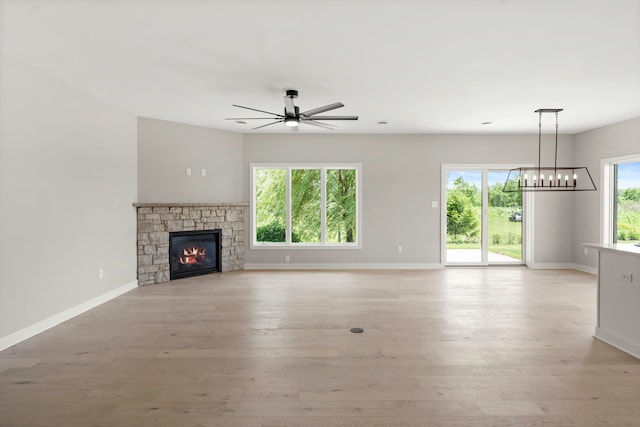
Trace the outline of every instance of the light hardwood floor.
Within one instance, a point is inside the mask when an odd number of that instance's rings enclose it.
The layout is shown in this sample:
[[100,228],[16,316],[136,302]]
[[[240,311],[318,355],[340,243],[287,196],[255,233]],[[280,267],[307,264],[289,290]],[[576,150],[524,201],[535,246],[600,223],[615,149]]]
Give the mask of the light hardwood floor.
[[[33,338],[0,353],[0,426],[237,426],[250,427],[303,426],[326,427],[509,426],[640,427],[640,361],[592,337],[596,318],[596,277],[572,270],[533,270],[514,268],[467,268],[415,271],[248,271],[203,276],[139,288]],[[366,329],[362,334],[349,333],[352,326]]]

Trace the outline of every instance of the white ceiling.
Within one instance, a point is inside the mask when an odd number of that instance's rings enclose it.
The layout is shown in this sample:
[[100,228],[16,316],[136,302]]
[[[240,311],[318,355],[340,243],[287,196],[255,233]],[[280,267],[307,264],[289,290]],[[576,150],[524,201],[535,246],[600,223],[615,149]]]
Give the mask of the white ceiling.
[[[335,122],[338,133],[537,133],[537,116],[532,112],[538,108],[564,108],[559,120],[561,133],[574,133],[640,116],[640,0],[190,0],[0,0],[0,49],[136,115],[240,132],[289,132],[282,123],[256,131],[249,130],[265,121],[253,121],[246,125],[224,120],[228,117],[257,117],[253,113],[232,107],[232,103],[282,113],[284,89],[299,89],[300,95],[296,102],[302,111],[339,101],[346,106],[329,114],[361,116],[358,122]],[[302,133],[332,133],[312,126],[301,126]]]

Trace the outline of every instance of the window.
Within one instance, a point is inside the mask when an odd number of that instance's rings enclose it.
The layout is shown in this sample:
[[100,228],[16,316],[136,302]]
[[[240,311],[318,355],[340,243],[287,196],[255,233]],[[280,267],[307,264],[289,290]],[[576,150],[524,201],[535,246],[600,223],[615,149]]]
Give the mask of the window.
[[602,234],[604,243],[633,244],[640,244],[640,155],[635,155],[603,160],[603,230]]
[[359,247],[359,193],[360,165],[314,165],[252,165],[252,198],[253,210],[252,233],[252,246],[264,247],[293,246],[328,247]]

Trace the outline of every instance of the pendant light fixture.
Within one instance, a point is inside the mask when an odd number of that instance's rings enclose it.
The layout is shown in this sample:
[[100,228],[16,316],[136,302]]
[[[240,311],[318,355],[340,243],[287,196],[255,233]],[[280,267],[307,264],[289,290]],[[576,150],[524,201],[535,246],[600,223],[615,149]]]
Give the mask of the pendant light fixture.
[[[596,189],[594,182],[586,166],[557,166],[558,148],[558,113],[564,109],[539,109],[534,112],[539,113],[538,154],[538,162],[537,166],[525,168],[511,168],[503,189],[504,192],[575,191],[595,191]],[[542,124],[542,113],[555,113],[555,157],[553,166],[541,166]]]

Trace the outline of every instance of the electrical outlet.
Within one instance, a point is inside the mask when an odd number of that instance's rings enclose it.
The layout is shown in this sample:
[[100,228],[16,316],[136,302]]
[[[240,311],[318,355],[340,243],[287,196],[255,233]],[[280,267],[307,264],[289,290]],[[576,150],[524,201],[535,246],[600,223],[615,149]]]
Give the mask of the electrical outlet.
[[203,177],[207,175],[207,173],[206,169],[202,168],[204,169],[201,169],[201,176]]
[[288,255],[285,256],[285,261],[286,263],[290,262],[290,256]]
[[624,282],[632,283],[632,274],[630,273],[622,273],[622,271],[619,275],[620,280]]
[[437,208],[438,206],[438,201],[432,201],[432,208]]
[[187,167],[189,168],[186,168],[186,175],[189,176],[193,173],[192,172],[191,168]]
[[404,252],[403,251],[403,247],[402,246],[398,246],[397,248],[397,252],[400,253]]
[[99,269],[98,272],[98,279],[100,280],[104,278],[104,273],[103,269]]

